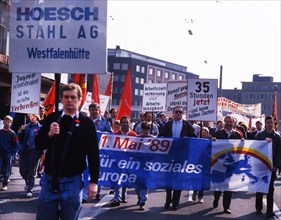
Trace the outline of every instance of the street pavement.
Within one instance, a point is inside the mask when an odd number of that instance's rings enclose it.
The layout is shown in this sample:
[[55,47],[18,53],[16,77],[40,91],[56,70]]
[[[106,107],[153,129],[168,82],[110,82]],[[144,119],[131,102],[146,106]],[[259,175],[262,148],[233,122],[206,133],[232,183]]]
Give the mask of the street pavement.
[[[183,191],[181,197],[180,206],[177,211],[169,210],[164,209],[165,197],[165,190],[150,190],[148,199],[145,211],[138,211],[137,198],[134,189],[128,189],[128,203],[121,203],[121,205],[113,208],[109,205],[113,195],[109,194],[109,189],[104,187],[103,187],[101,192],[103,198],[99,201],[94,201],[90,203],[83,203],[79,218],[81,220],[88,220],[93,219],[106,220],[110,219],[119,220],[139,219],[160,220],[189,219],[194,219],[198,220],[203,219],[231,219],[252,220],[266,219],[265,214],[261,215],[257,215],[255,212],[255,193],[234,192],[231,207],[232,214],[224,214],[222,208],[222,197],[218,208],[214,209],[212,208],[213,196],[213,192],[205,192],[204,197],[204,203],[202,204],[192,201],[190,191]],[[29,198],[25,198],[24,188],[25,184],[19,174],[17,165],[13,169],[13,173],[11,176],[11,181],[8,186],[8,191],[0,191],[0,220],[32,220],[36,218],[36,202],[40,189],[38,177],[36,180],[33,197]],[[281,176],[279,176],[275,184],[275,202],[274,211],[276,215],[275,219],[281,219],[281,214],[280,210],[281,206]],[[266,206],[266,199],[264,199],[264,207]]]

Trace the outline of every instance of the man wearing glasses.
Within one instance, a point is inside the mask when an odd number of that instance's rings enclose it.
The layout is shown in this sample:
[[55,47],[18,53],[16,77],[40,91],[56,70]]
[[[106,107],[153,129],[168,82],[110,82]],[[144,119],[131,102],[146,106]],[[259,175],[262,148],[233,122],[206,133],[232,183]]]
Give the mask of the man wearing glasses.
[[[183,115],[184,111],[183,112],[183,107],[179,106],[175,106],[173,110],[173,120],[167,122],[161,130],[160,129],[159,137],[197,137],[194,132],[194,130],[191,124],[183,119]],[[166,202],[164,206],[166,209],[170,209],[170,204],[172,204],[172,208],[173,210],[177,210],[179,205],[180,200],[181,190],[166,189]]]

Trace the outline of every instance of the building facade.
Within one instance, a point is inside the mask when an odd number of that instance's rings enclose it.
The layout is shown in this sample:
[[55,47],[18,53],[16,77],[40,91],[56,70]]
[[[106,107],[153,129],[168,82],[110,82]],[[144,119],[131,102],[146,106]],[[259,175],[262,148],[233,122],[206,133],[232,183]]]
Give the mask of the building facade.
[[193,73],[187,72],[187,67],[176,64],[133,52],[126,50],[122,49],[118,46],[114,49],[108,49],[108,71],[114,74],[113,86],[112,101],[112,107],[118,108],[120,97],[123,89],[126,76],[129,67],[131,72],[132,92],[132,101],[133,105],[132,110],[132,118],[138,118],[138,115],[141,110],[142,106],[143,90],[144,83],[160,83],[172,81],[177,80],[185,80],[189,78],[199,78],[199,76]]
[[261,113],[265,115],[272,115],[273,111],[274,96],[274,92],[275,84],[277,87],[278,107],[278,116],[279,122],[278,127],[280,131],[281,125],[281,82],[274,82],[273,77],[269,76],[262,76],[259,74],[254,74],[252,82],[242,82],[242,89],[240,90],[236,89],[232,90],[222,90],[222,96],[227,98],[238,103],[245,104],[252,104],[261,103]]

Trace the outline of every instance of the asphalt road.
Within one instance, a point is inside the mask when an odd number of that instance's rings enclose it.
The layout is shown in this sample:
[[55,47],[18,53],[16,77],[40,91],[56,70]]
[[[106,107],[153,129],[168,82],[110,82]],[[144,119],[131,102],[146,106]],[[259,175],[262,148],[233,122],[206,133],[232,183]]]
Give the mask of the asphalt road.
[[[232,214],[224,214],[222,211],[222,197],[218,208],[214,209],[212,208],[213,196],[213,192],[205,192],[203,205],[197,202],[193,202],[191,198],[191,192],[187,191],[183,191],[181,197],[180,206],[177,211],[168,210],[164,209],[165,197],[165,190],[150,190],[148,199],[145,211],[138,211],[137,198],[134,189],[128,189],[128,203],[123,203],[119,206],[113,208],[109,206],[110,200],[114,197],[107,192],[109,192],[108,188],[102,188],[102,198],[99,202],[95,201],[83,204],[79,219],[84,220],[94,219],[105,220],[111,219],[118,220],[124,220],[128,219],[141,220],[145,219],[158,220],[191,219],[201,220],[202,219],[242,219],[252,220],[266,219],[265,214],[261,215],[257,215],[255,212],[255,194],[252,193],[238,192],[233,193],[233,197],[231,205]],[[11,177],[11,181],[8,186],[8,191],[0,191],[0,220],[33,220],[36,216],[36,201],[40,190],[39,183],[39,179],[36,179],[36,184],[34,190],[34,198],[26,198],[24,192],[24,182],[18,172],[18,167],[13,167],[13,173]],[[276,220],[279,216],[281,220],[281,214],[280,210],[281,206],[281,177],[280,175],[275,183],[275,204],[274,211],[277,215]],[[264,198],[264,202],[266,205],[266,201]],[[265,212],[265,207],[263,211]]]

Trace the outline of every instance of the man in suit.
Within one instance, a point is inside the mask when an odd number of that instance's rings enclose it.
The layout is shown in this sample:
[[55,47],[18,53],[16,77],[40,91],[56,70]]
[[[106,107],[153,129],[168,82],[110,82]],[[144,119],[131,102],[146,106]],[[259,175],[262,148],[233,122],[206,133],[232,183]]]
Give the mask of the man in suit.
[[78,217],[82,201],[82,191],[83,185],[82,174],[86,167],[86,157],[89,165],[90,181],[88,188],[88,199],[92,200],[97,192],[97,184],[99,176],[99,156],[96,129],[91,119],[78,111],[82,97],[82,92],[79,85],[71,83],[62,88],[62,97],[61,101],[63,105],[63,110],[58,112],[52,113],[48,115],[36,139],[36,148],[39,150],[47,149],[44,163],[45,171],[41,180],[41,191],[38,199],[36,220],[47,219],[64,219],[73,220],[78,219]]
[[[214,135],[212,139],[214,141],[217,139],[242,139],[242,138],[239,132],[235,130],[234,129],[234,117],[227,115],[224,120],[225,126],[224,124],[224,129],[220,130],[217,131]],[[223,194],[223,203],[224,213],[229,214],[231,214],[230,205],[231,204],[232,192],[230,191],[224,191]],[[218,206],[218,204],[222,191],[215,191],[214,194],[213,208],[217,208]]]
[[[167,122],[161,130],[159,134],[159,137],[197,137],[194,132],[192,125],[188,122],[182,119],[184,111],[183,112],[183,107],[179,106],[175,106],[173,110],[173,120]],[[177,210],[179,205],[180,200],[181,190],[166,189],[166,202],[164,207],[167,209],[169,208],[171,203],[172,203],[172,208],[173,210]]]
[[255,126],[256,124],[256,130],[251,133],[249,138],[248,139],[254,140],[256,135],[259,133],[263,131],[263,125],[261,121],[256,121]]
[[214,135],[218,130],[222,130],[224,127],[224,122],[222,120],[218,120],[216,123],[216,127],[215,128],[211,128],[210,131],[210,135],[213,136],[214,136]]
[[[281,139],[279,134],[275,131],[274,130],[274,120],[272,116],[267,116],[265,119],[265,130],[262,131],[256,134],[255,139],[256,140],[264,140],[272,143],[272,163],[273,163],[271,179],[270,180],[269,191],[267,195],[267,207],[266,216],[269,218],[273,218],[275,215],[273,211],[274,195],[274,182],[276,178],[276,174],[281,158]],[[256,193],[256,201],[255,205],[257,214],[262,214],[263,202],[263,193]]]

